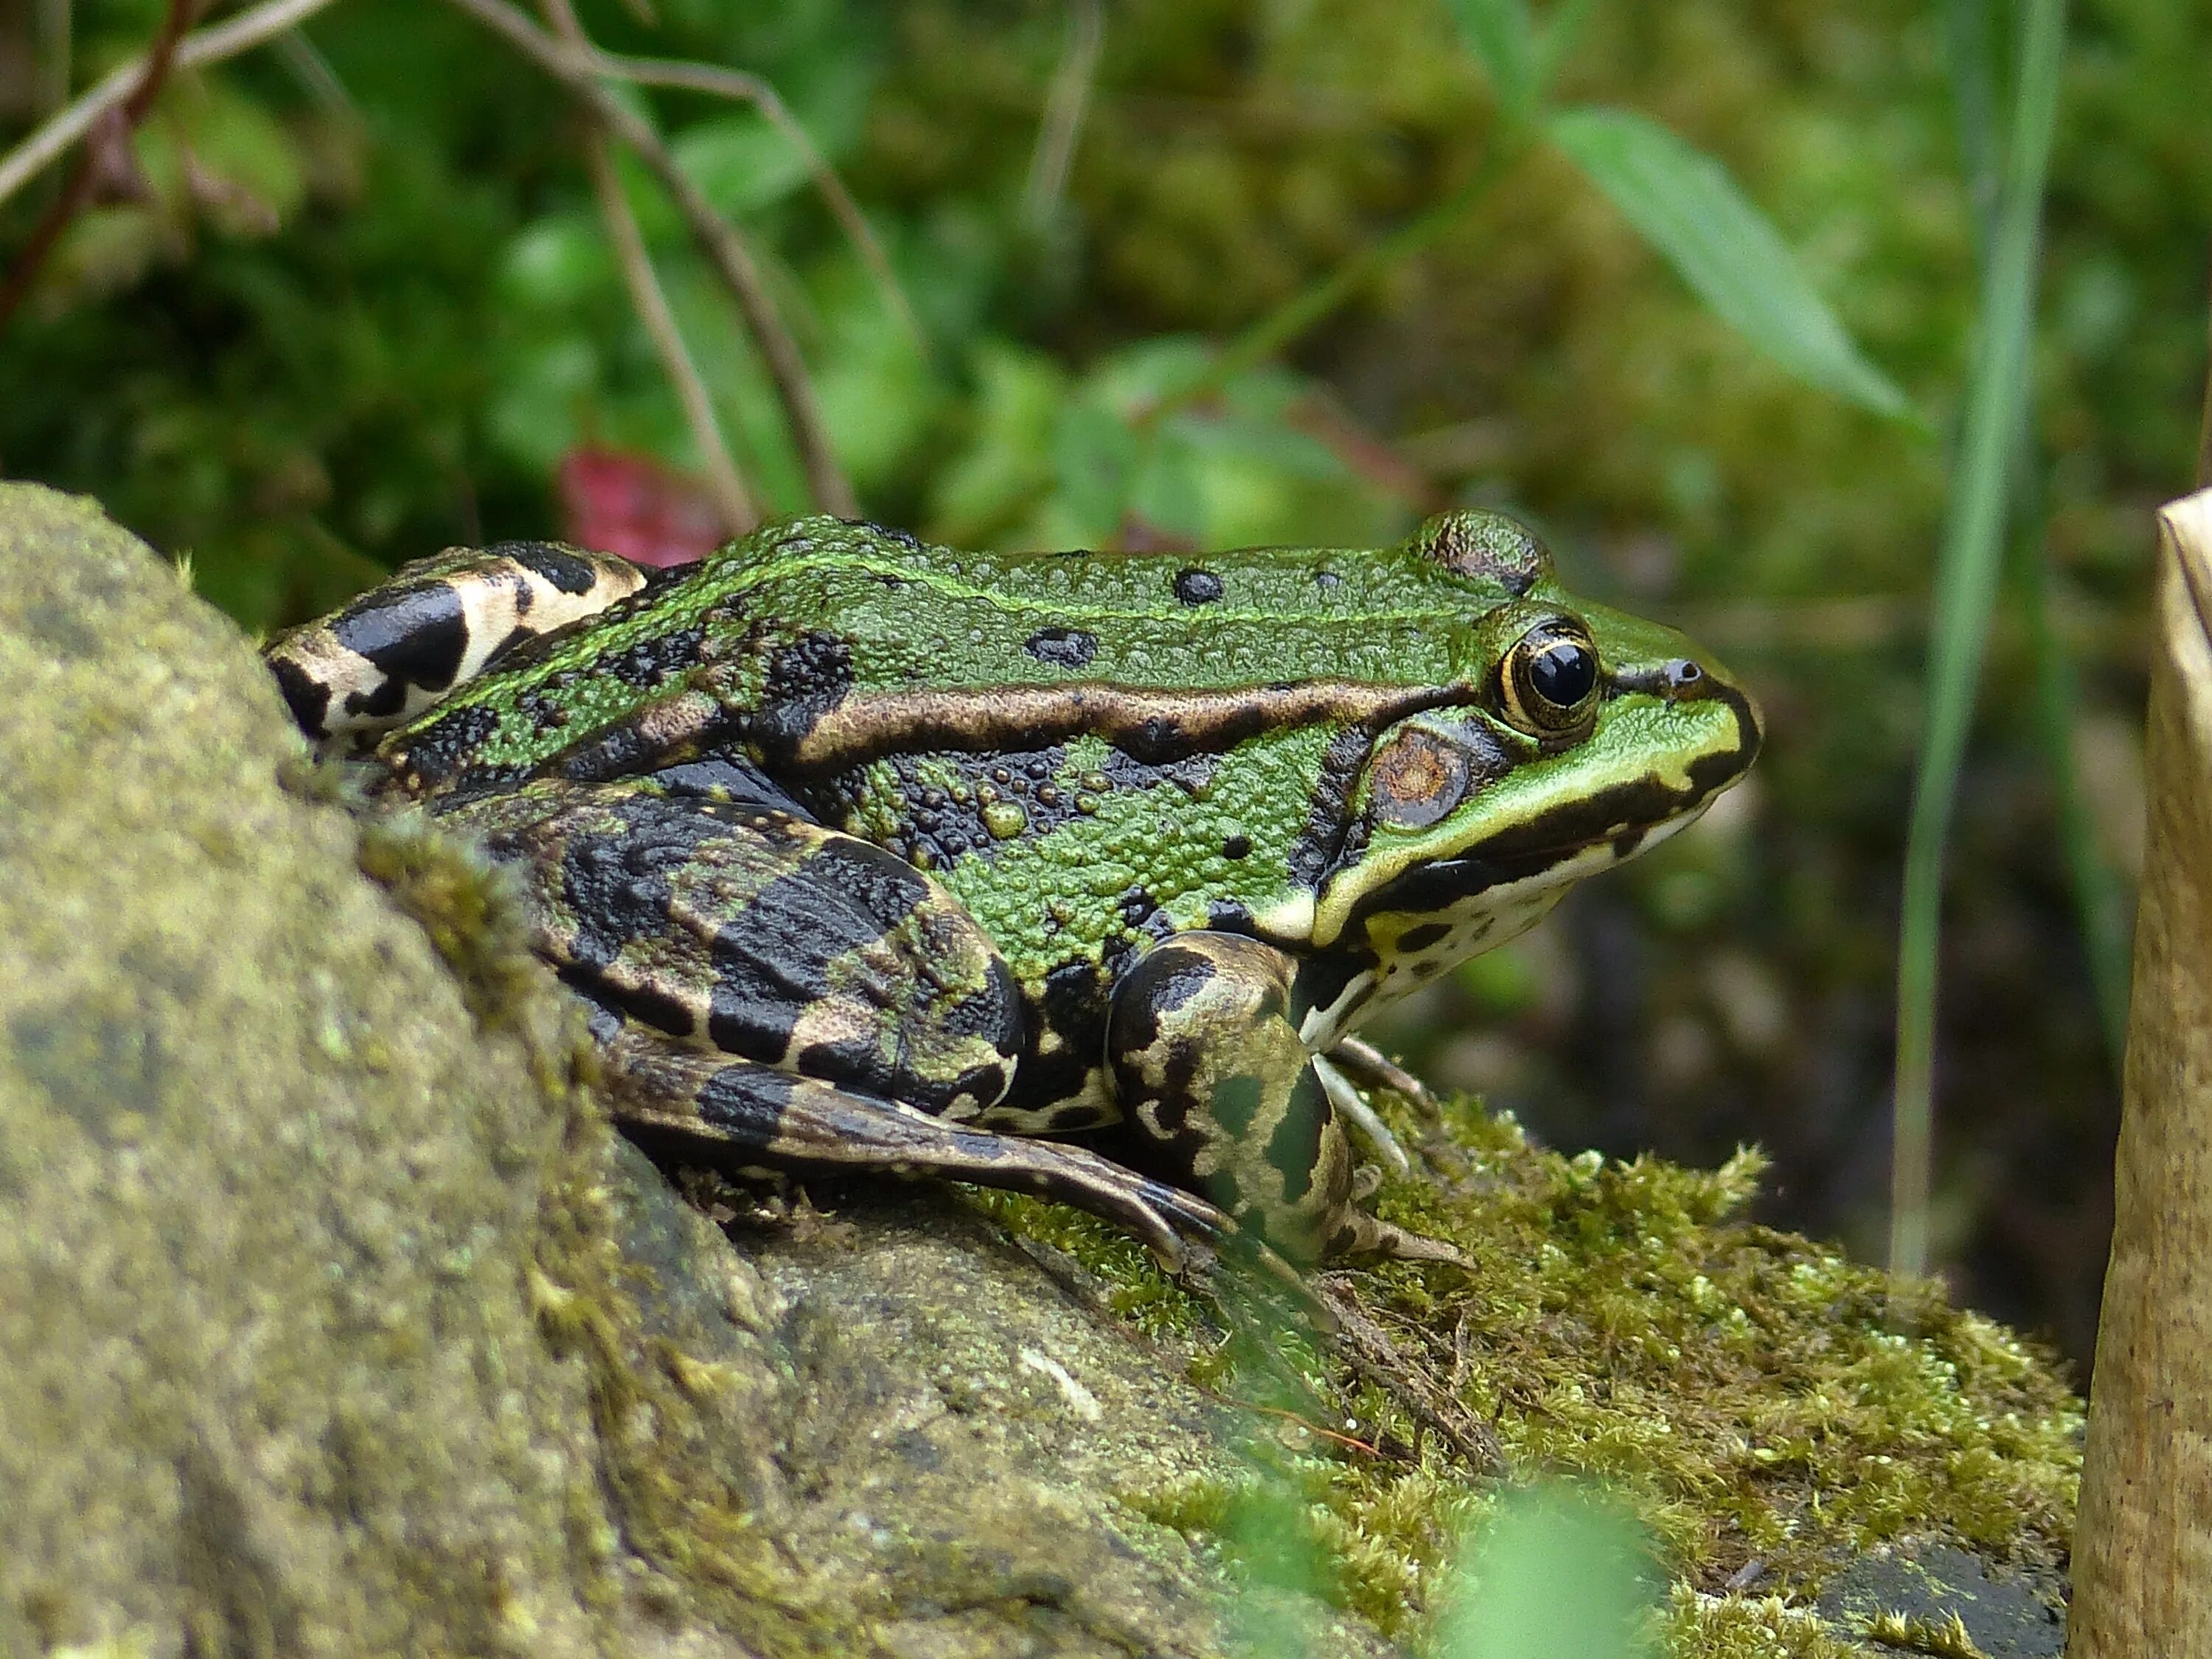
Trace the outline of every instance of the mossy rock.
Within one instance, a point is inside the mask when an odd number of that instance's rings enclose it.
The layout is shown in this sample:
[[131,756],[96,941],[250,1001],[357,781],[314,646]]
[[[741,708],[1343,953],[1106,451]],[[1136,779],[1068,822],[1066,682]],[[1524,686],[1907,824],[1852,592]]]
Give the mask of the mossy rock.
[[779,1198],[687,1176],[687,1195],[605,1127],[570,1010],[522,947],[497,878],[421,827],[357,823],[337,781],[308,764],[246,641],[93,505],[26,485],[0,489],[0,1654],[1225,1654],[1288,1621],[1332,1656],[1423,1645],[1459,1538],[1495,1491],[1408,1409],[1425,1387],[1490,1424],[1515,1472],[1602,1475],[1644,1516],[1676,1589],[1665,1618],[1679,1652],[1833,1654],[1865,1609],[1822,1617],[1818,1598],[1889,1541],[1947,1550],[2047,1600],[2071,1507],[2076,1405],[2045,1366],[1993,1326],[1795,1239],[1727,1219],[1756,1175],[1749,1158],[1713,1174],[1556,1158],[1464,1103],[1442,1125],[1395,1119],[1428,1168],[1382,1193],[1386,1214],[1460,1243],[1479,1270],[1397,1267],[1334,1282],[1395,1357],[1359,1380],[1259,1298],[1190,1297],[1117,1234],[1052,1206],[864,1183]]

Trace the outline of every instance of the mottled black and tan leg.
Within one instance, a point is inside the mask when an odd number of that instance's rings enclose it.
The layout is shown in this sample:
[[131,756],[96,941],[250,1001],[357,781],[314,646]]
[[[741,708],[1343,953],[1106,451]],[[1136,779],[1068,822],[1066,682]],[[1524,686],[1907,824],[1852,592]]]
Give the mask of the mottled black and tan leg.
[[1230,1218],[1209,1202],[1078,1147],[961,1127],[890,1099],[778,1071],[765,1065],[684,1048],[632,1024],[603,1048],[617,1120],[642,1139],[666,1142],[726,1165],[757,1161],[803,1173],[872,1173],[947,1179],[1036,1194],[1075,1206],[1121,1225],[1143,1241],[1171,1271],[1183,1267],[1188,1243],[1218,1243],[1235,1230]]
[[989,939],[942,887],[884,850],[792,813],[754,803],[666,795],[642,783],[586,785],[550,780],[465,805],[447,816],[479,836],[495,859],[526,869],[537,948],[576,989],[671,1040],[887,1098],[954,1122],[969,1122],[1006,1094],[1022,1040],[1020,993]]
[[[496,859],[527,867],[537,946],[597,1009],[617,1117],[642,1138],[673,1140],[714,1163],[948,1178],[1042,1194],[1103,1215],[1136,1233],[1171,1267],[1182,1265],[1187,1243],[1217,1243],[1235,1227],[1214,1205],[1084,1150],[995,1132],[977,1124],[1006,1092],[1024,1033],[1019,991],[988,936],[943,888],[882,848],[758,803],[663,795],[647,785],[544,781],[450,814],[479,835]],[[1262,1264],[1297,1285],[1297,1275],[1269,1253]]]
[[1353,1164],[1342,1126],[1299,1038],[1292,997],[1293,962],[1280,951],[1249,937],[1198,931],[1176,936],[1149,951],[1117,986],[1109,1032],[1109,1058],[1125,1114],[1135,1129],[1175,1170],[1294,1261],[1308,1263],[1347,1255],[1376,1254],[1429,1259],[1455,1259],[1455,1252],[1367,1215],[1356,1206]]
[[359,740],[402,722],[473,677],[514,645],[605,609],[643,586],[646,573],[617,556],[547,543],[511,542],[481,550],[457,549],[410,563],[339,611],[279,636],[263,653],[297,723],[315,741]]

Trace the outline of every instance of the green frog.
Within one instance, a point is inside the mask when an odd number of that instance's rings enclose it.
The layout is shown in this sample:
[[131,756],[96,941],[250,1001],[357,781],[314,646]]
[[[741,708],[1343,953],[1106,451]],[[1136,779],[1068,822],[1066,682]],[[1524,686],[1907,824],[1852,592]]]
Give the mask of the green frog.
[[[635,1137],[736,1164],[947,1177],[1045,1194],[1117,1219],[1174,1264],[1188,1242],[1255,1236],[1288,1262],[1444,1251],[1366,1212],[1346,1124],[1395,1151],[1352,1083],[1395,1076],[1354,1033],[1389,1002],[1531,926],[1575,883],[1676,832],[1746,772],[1761,740],[1752,697],[1676,631],[1569,595],[1534,536],[1502,514],[1460,510],[1382,550],[1266,547],[1210,554],[962,552],[873,526],[815,516],[773,524],[679,571],[648,575],[614,557],[534,542],[441,555],[268,648],[280,688],[310,736],[366,751],[381,798],[434,812],[522,874],[539,951],[590,1006],[617,1116]],[[1062,1138],[1118,1125],[1115,1158]]]

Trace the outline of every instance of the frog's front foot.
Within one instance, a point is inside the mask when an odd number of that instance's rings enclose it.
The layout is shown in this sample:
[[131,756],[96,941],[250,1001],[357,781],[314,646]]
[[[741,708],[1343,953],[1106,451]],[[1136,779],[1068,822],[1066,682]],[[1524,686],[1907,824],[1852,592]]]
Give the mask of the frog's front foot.
[[[1237,934],[1199,931],[1175,936],[1147,952],[1116,989],[1107,1042],[1118,1095],[1132,1126],[1173,1169],[1299,1264],[1374,1255],[1468,1264],[1455,1249],[1382,1221],[1358,1208],[1355,1172],[1337,1099],[1350,1088],[1328,1066],[1310,1058],[1299,1033],[1294,987],[1297,966],[1285,953],[1260,940]],[[1374,1126],[1392,1152],[1397,1149],[1376,1120]]]

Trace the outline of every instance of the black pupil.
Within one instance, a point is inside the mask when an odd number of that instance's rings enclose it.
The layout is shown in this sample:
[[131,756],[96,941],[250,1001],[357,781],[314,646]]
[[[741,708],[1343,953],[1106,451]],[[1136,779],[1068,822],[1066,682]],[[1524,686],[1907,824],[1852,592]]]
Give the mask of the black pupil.
[[1595,687],[1599,665],[1594,651],[1572,639],[1555,638],[1541,642],[1532,654],[1528,665],[1529,684],[1537,695],[1560,708],[1571,708],[1583,702]]

